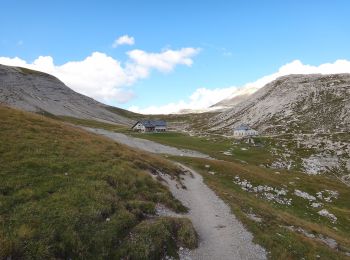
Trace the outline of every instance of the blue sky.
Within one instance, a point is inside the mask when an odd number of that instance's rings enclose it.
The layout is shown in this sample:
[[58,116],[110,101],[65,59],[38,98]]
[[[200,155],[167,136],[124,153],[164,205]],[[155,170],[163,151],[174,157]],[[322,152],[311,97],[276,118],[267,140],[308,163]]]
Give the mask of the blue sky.
[[[149,53],[160,53],[166,50],[179,50],[186,47],[196,49],[196,53],[191,56],[192,65],[175,64],[169,72],[151,68],[148,76],[143,76],[125,86],[115,86],[133,93],[125,103],[121,103],[112,98],[104,101],[124,108],[139,107],[160,106],[181,101],[188,102],[188,98],[200,88],[211,89],[240,86],[276,72],[282,66],[296,60],[315,66],[325,63],[332,63],[339,59],[350,60],[350,15],[350,1],[298,0],[290,1],[264,0],[230,1],[226,0],[204,1],[183,0],[169,1],[141,0],[113,1],[28,1],[5,0],[1,1],[0,30],[0,57],[18,57],[29,64],[40,56],[51,56],[56,66],[72,61],[82,61],[95,52],[102,53],[120,62],[123,67],[130,59],[126,52],[136,49]],[[122,35],[128,35],[136,40],[134,45],[121,45],[116,48],[112,47],[113,42]],[[104,84],[102,78],[100,84]]]

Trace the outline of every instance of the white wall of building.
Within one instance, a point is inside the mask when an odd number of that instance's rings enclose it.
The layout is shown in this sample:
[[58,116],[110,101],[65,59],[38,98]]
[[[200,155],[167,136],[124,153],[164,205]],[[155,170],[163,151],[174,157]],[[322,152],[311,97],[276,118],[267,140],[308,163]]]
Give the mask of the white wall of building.
[[256,130],[252,129],[248,130],[234,130],[234,136],[239,137],[250,136],[254,136],[258,135],[258,132]]
[[166,126],[156,126],[155,129],[155,131],[157,131],[161,132],[166,131],[167,127],[166,129]]
[[[143,124],[139,123],[133,127],[133,130],[144,132],[146,131],[146,127]],[[156,126],[154,130],[156,132],[165,132],[167,129],[167,127],[165,126]]]
[[137,130],[144,132],[145,130],[145,126],[140,123],[138,123],[135,127],[134,125],[134,129]]

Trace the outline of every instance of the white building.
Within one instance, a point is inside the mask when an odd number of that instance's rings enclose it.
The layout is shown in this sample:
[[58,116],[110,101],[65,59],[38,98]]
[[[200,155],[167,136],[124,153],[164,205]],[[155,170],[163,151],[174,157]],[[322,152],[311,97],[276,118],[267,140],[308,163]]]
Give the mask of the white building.
[[257,131],[253,129],[247,125],[242,124],[242,125],[239,126],[234,128],[233,131],[234,137],[244,137],[257,136],[259,134],[258,131]]
[[167,125],[166,121],[162,120],[142,120],[136,122],[131,129],[135,131],[144,132],[165,132],[167,129]]

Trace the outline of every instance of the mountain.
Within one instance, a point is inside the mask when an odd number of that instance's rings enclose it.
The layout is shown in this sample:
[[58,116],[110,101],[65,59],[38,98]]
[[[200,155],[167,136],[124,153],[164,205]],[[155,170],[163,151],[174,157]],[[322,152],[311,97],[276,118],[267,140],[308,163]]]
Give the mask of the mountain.
[[246,100],[254,93],[262,87],[254,84],[247,84],[247,85],[241,88],[237,89],[227,98],[215,104],[210,107],[211,109],[224,110],[231,108]]
[[23,110],[32,112],[47,113],[59,116],[65,116],[109,122],[120,124],[129,125],[133,123],[133,120],[129,119],[127,111],[109,106],[101,103],[93,99],[78,93],[69,88],[65,84],[55,77],[45,73],[24,68],[0,65],[0,103]]
[[310,75],[291,75],[281,77],[263,87],[252,95],[248,99],[225,111],[209,119],[209,130],[216,132],[232,135],[232,130],[236,125],[247,124],[260,131],[264,145],[275,158],[269,167],[276,168],[300,170],[310,175],[329,173],[348,185],[350,184],[350,74],[343,74],[325,75],[314,74]]
[[340,74],[328,75],[312,74],[310,75],[291,75],[281,77],[273,81],[231,108],[213,117],[210,121],[210,126],[212,130],[217,130],[229,133],[234,126],[244,123],[249,125],[265,133],[307,133],[337,131],[350,131],[350,74]]
[[240,95],[236,95],[230,98],[225,99],[211,106],[211,108],[223,109],[224,108],[231,108],[246,100],[250,97],[250,94],[244,94]]

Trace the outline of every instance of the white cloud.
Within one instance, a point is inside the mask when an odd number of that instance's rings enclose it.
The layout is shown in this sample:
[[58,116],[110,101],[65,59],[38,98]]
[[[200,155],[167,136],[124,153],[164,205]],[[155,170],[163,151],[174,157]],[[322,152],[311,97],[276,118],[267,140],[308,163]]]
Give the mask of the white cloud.
[[268,83],[282,76],[293,74],[325,74],[346,73],[350,73],[350,61],[344,60],[337,60],[333,63],[327,63],[319,65],[320,66],[305,65],[299,60],[295,60],[291,62],[284,65],[280,67],[278,71],[272,74],[263,77],[253,82],[245,84],[242,88],[249,89],[254,89],[256,90],[262,87]]
[[[190,66],[192,63],[192,57],[198,53],[197,49],[193,48],[184,48],[179,50],[169,50],[158,53],[148,53],[144,51],[136,50],[128,53],[129,59],[124,66],[117,60],[101,52],[95,52],[81,61],[71,61],[61,65],[56,65],[52,57],[48,56],[40,56],[31,63],[17,57],[13,58],[4,57],[0,57],[0,64],[25,67],[49,73],[57,77],[74,90],[98,100],[108,103],[114,101],[121,103],[129,101],[134,95],[131,89],[128,87],[137,81],[145,78],[149,76],[152,70],[157,70],[163,72],[167,72],[172,70],[178,65],[183,65]],[[143,60],[143,56],[152,57],[151,62]]]
[[136,64],[141,67],[146,68],[150,68],[152,67],[160,71],[165,72],[169,72],[174,68],[174,64],[180,64],[184,65],[191,66],[193,62],[192,57],[199,53],[200,49],[192,48],[183,48],[179,50],[165,50],[160,53],[148,53],[144,51],[140,50],[132,50],[127,53],[130,59],[132,60],[133,64]]
[[122,36],[121,36],[114,41],[112,45],[113,48],[116,48],[121,45],[133,45],[135,44],[135,40],[134,37],[132,37],[128,35],[124,35]]
[[248,83],[240,87],[234,86],[223,88],[210,89],[206,88],[198,88],[186,101],[182,100],[175,102],[159,106],[152,106],[144,108],[133,106],[129,108],[131,111],[148,114],[159,114],[163,113],[167,114],[172,113],[176,113],[182,110],[188,110],[204,111],[209,107],[224,99],[231,98],[244,94],[252,94],[263,86],[279,77],[291,74],[313,74],[317,73],[322,74],[350,73],[350,61],[346,60],[338,60],[333,63],[327,63],[319,65],[320,66],[305,65],[299,60],[295,60],[280,67],[278,71],[272,74],[263,77],[253,82]]
[[133,106],[129,107],[129,110],[139,113],[150,114],[166,114],[175,113],[180,111],[189,109],[190,110],[200,111],[205,110],[210,106],[224,99],[233,93],[238,88],[234,87],[230,87],[226,88],[219,88],[215,89],[199,88],[195,92],[191,94],[188,101],[181,100],[177,102],[170,103],[160,106],[152,106],[145,108],[141,108],[137,106]]

